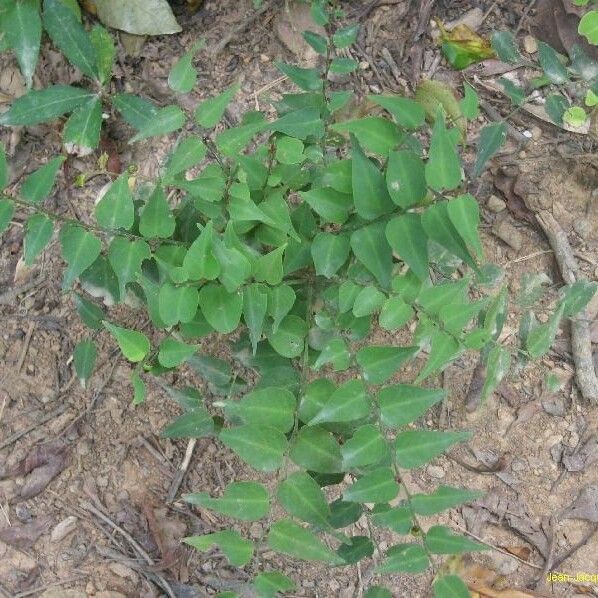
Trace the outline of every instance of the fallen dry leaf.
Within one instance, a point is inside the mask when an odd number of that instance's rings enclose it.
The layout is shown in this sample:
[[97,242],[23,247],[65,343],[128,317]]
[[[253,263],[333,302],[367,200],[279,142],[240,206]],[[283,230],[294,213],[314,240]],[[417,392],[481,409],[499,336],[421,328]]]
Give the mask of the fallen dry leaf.
[[580,519],[596,523],[598,523],[598,484],[594,484],[585,487],[581,490],[576,498],[571,504],[561,515],[561,519]]
[[20,526],[12,526],[0,529],[0,541],[13,547],[22,550],[26,550],[32,547],[39,538],[49,526],[52,520],[51,516],[40,516],[31,522]]
[[172,517],[168,517],[166,508],[154,508],[150,505],[146,503],[144,506],[143,511],[148,523],[151,532],[162,556],[162,562],[161,567],[166,568],[172,568],[175,564],[177,560],[177,553],[181,547],[181,538],[185,535],[186,529],[186,525],[179,520]]
[[563,456],[562,462],[569,472],[575,472],[584,471],[589,466],[598,460],[598,434],[593,434],[586,441],[579,450],[572,454]]

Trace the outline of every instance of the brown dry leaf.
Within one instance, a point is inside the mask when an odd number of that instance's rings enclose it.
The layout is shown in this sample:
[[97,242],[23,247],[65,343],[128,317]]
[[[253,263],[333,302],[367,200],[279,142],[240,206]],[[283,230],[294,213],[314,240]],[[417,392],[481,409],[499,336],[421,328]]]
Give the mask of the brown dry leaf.
[[159,549],[162,556],[162,567],[171,569],[177,560],[177,553],[181,546],[181,538],[185,535],[186,529],[186,525],[181,521],[172,517],[168,517],[168,510],[165,508],[154,508],[150,505],[146,503],[143,508],[143,511],[154,539]]
[[527,561],[531,553],[530,548],[526,546],[502,546],[503,549],[512,554],[518,557],[523,560]]
[[49,526],[52,520],[51,516],[41,516],[29,523],[18,526],[12,526],[0,529],[0,541],[13,547],[22,550],[26,550],[32,547],[39,538]]
[[589,521],[594,523],[598,523],[598,483],[584,487],[579,493],[577,497],[571,504],[561,515],[561,519],[580,519]]
[[571,455],[565,455],[561,461],[569,472],[577,472],[585,470],[589,466],[598,460],[598,434],[592,434],[577,452]]

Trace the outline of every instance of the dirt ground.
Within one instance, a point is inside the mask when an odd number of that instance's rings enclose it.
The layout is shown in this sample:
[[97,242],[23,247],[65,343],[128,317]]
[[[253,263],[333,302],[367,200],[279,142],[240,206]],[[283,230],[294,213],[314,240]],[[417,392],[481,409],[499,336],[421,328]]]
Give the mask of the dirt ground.
[[[71,362],[74,345],[89,333],[80,322],[71,297],[61,293],[61,260],[54,240],[32,270],[21,265],[23,227],[17,221],[0,240],[0,538],[0,596],[82,597],[164,596],[164,579],[176,597],[200,597],[238,588],[256,571],[231,568],[219,552],[200,553],[178,544],[181,537],[224,529],[225,521],[213,513],[188,507],[179,497],[189,491],[219,492],[228,482],[249,479],[252,474],[232,453],[211,439],[200,439],[194,448],[191,463],[173,502],[167,497],[188,443],[160,438],[160,430],[178,414],[178,408],[155,383],[142,406],[131,406],[130,365],[115,357],[110,339],[103,333],[96,338],[100,351],[98,372],[86,390],[76,382]],[[407,477],[412,492],[431,490],[440,483],[485,491],[485,498],[424,523],[447,523],[487,542],[496,549],[449,563],[483,596],[598,596],[597,583],[543,583],[548,556],[558,572],[598,574],[597,492],[571,507],[580,492],[598,482],[598,415],[578,394],[570,351],[569,326],[564,324],[550,353],[533,367],[515,371],[486,404],[469,414],[464,405],[475,363],[469,355],[455,362],[438,380],[450,393],[445,405],[428,416],[421,425],[472,430],[474,439]],[[514,124],[531,139],[523,148],[512,138],[471,191],[480,201],[486,259],[504,267],[512,311],[502,336],[516,345],[522,276],[546,273],[547,296],[534,307],[548,308],[562,281],[544,234],[534,220],[533,209],[548,209],[565,229],[583,274],[590,280],[598,278],[598,181],[595,145],[587,136],[568,134],[521,111]],[[430,39],[429,15],[417,37],[418,18],[431,3],[431,15],[450,22],[475,6],[486,14],[479,32],[521,24],[521,37],[533,24],[534,9],[522,19],[527,2],[508,1],[398,2],[348,2],[348,14],[363,23],[355,56],[363,63],[357,75],[337,84],[352,86],[358,94],[383,92],[411,93],[414,76],[434,76],[458,84],[462,75],[449,70]],[[180,100],[189,111],[202,99],[240,80],[242,92],[226,116],[233,122],[248,107],[272,111],[272,101],[291,88],[272,64],[277,59],[306,62],[311,58],[293,36],[282,1],[236,37],[216,58],[200,53],[196,62],[200,75],[197,89]],[[161,104],[174,101],[165,81],[172,63],[201,36],[209,49],[251,12],[251,0],[205,0],[195,13],[183,5],[175,8],[184,33],[147,39],[139,57],[126,56],[120,45],[114,87],[140,93]],[[290,596],[329,597],[362,596],[369,565],[336,570],[289,560],[267,551],[260,557],[265,570],[279,568],[298,582]],[[60,131],[54,124],[0,132],[11,158],[13,183],[44,160],[47,153],[60,151]],[[93,169],[98,155],[72,159],[47,207],[87,219],[102,183],[91,180],[84,188],[68,191],[67,181]],[[137,163],[143,174],[154,174],[171,143],[150,141],[128,146],[120,126],[109,123],[103,149],[122,164]],[[49,45],[44,46],[36,84],[77,83],[77,75]],[[429,596],[430,574],[414,577],[393,576],[383,580],[397,597]],[[22,82],[11,56],[0,54],[0,101],[22,93]],[[143,325],[139,313],[122,308],[116,314],[125,325]],[[198,383],[191,372],[184,370],[169,382],[176,386]],[[238,528],[257,540],[264,530],[259,522]],[[481,85],[477,90],[500,109],[507,105]],[[378,540],[381,550],[399,541],[383,534]],[[593,322],[593,340],[598,343],[598,328]],[[598,301],[589,309],[595,319]],[[555,374],[558,388],[546,375]]]

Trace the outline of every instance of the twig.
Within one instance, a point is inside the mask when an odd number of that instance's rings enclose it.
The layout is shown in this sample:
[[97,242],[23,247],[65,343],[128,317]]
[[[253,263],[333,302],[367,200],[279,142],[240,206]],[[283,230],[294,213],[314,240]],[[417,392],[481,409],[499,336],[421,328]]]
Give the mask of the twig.
[[24,341],[16,368],[17,372],[21,372],[30,344],[33,332],[35,328],[35,322],[30,322]]
[[167,495],[166,502],[168,503],[173,501],[181,485],[190,463],[193,455],[193,452],[197,443],[197,438],[191,438],[187,445],[184,458],[174,476],[169,490]]
[[521,29],[523,24],[529,13],[535,4],[537,0],[530,0],[528,4],[524,10],[518,24],[514,33],[515,37],[518,34]]
[[546,578],[548,572],[553,569],[554,554],[554,550],[556,542],[555,527],[555,522],[553,516],[550,519],[550,536],[549,540],[548,553],[546,557],[545,563],[541,573],[537,579],[534,586],[535,587],[541,586],[545,582]]
[[56,581],[39,586],[19,593],[14,595],[13,598],[23,598],[43,591],[50,588],[65,585],[82,579],[86,576],[82,575],[78,576]]
[[499,111],[486,101],[484,99],[480,98],[479,102],[480,106],[490,119],[496,122],[505,122],[507,127],[507,132],[520,144],[527,144],[530,140],[521,133],[521,132],[503,118]]
[[54,410],[44,416],[36,422],[24,429],[12,435],[0,444],[0,450],[1,450],[12,444],[38,427],[50,420],[55,418],[64,412],[69,406],[63,403]]
[[259,8],[250,14],[240,23],[229,30],[215,47],[211,51],[211,55],[214,57],[221,53],[232,40],[236,36],[243,32],[250,25],[262,14],[268,10],[278,2],[278,0],[271,0],[266,2]]
[[404,80],[402,79],[400,70],[397,64],[389,50],[384,46],[381,50],[381,54],[383,58],[388,65],[394,77],[398,84],[402,87],[404,86]]
[[563,562],[569,558],[582,547],[587,543],[598,530],[598,524],[594,524],[594,525],[583,538],[561,555],[555,559],[552,565],[553,570],[560,566]]
[[37,278],[19,287],[12,289],[7,290],[7,291],[0,295],[0,305],[12,305],[19,294],[27,292],[38,286],[45,281],[45,276],[40,274]]
[[[576,381],[581,394],[584,399],[594,404],[598,404],[598,379],[594,367],[591,344],[590,328],[588,318],[584,318],[584,314],[580,314],[580,319],[571,319],[571,340],[573,360],[575,365]],[[578,266],[565,233],[552,214],[545,209],[536,214],[536,219],[544,231],[549,243],[553,250],[563,279],[568,284],[575,283]]]

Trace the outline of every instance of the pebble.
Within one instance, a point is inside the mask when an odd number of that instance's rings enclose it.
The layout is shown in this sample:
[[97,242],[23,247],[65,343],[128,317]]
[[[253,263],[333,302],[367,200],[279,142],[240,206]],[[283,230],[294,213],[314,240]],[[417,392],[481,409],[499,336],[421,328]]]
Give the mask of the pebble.
[[69,516],[57,524],[53,529],[50,536],[51,542],[59,542],[76,529],[77,521],[77,517],[73,516]]
[[518,251],[522,248],[523,240],[521,233],[513,225],[506,221],[503,221],[493,227],[493,231],[496,236],[514,249]]
[[523,45],[526,53],[531,54],[536,53],[538,49],[538,45],[536,39],[530,35],[526,35],[523,41]]
[[488,209],[495,213],[498,213],[502,211],[506,208],[506,202],[495,195],[491,195],[487,201],[487,205]]
[[441,479],[445,477],[445,472],[443,468],[439,466],[431,465],[427,467],[427,473],[432,477],[437,479]]
[[531,128],[532,137],[534,140],[538,140],[541,138],[542,134],[542,130],[539,126],[535,126]]
[[18,503],[15,508],[15,513],[17,518],[23,523],[28,523],[32,518],[32,514],[28,506],[24,503]]

